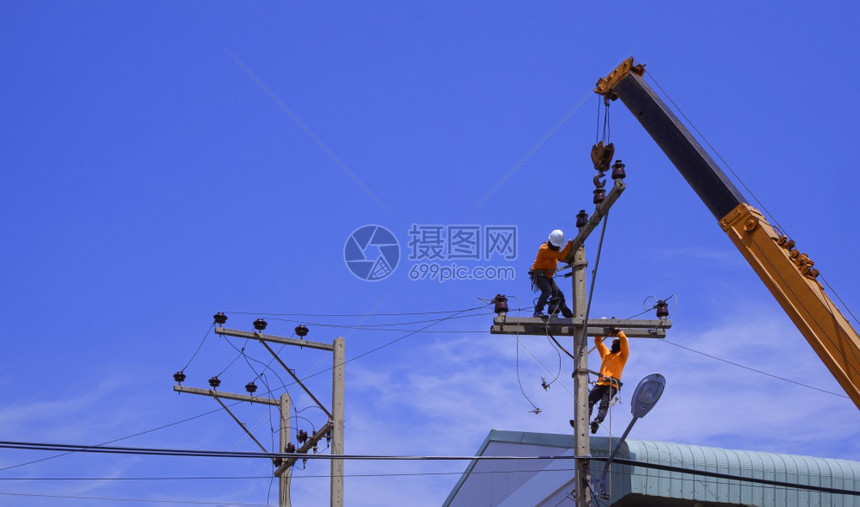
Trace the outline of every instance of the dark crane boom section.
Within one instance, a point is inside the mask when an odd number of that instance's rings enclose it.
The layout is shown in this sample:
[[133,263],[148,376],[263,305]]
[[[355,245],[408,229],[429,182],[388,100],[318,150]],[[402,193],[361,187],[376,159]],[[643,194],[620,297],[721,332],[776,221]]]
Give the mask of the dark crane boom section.
[[739,204],[746,201],[739,191],[710,156],[655,92],[647,84],[642,77],[630,71],[612,90],[634,115],[678,170],[716,218],[720,220]]

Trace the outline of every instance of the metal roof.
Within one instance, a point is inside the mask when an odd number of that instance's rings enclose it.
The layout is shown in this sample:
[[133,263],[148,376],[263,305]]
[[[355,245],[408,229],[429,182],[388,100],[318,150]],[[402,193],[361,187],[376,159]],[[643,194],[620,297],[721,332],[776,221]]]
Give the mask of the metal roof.
[[[620,463],[613,464],[607,479],[608,505],[692,505],[701,502],[711,505],[749,505],[775,507],[810,505],[860,507],[860,462],[846,460],[729,449],[654,441],[628,440],[617,454],[616,459],[780,482],[857,492],[853,494],[818,491],[705,476]],[[507,461],[472,461],[443,505],[574,505],[570,492],[573,488],[573,436],[492,430],[478,451],[477,456],[553,456],[557,459]],[[606,457],[617,440],[604,437],[591,437],[592,457]],[[594,460],[591,465],[592,477],[599,478],[603,471],[603,461]]]

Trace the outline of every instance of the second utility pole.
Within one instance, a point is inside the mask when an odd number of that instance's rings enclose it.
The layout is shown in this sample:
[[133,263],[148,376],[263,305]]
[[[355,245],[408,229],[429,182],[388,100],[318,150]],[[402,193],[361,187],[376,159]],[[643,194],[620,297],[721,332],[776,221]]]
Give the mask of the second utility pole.
[[[300,454],[316,448],[317,443],[327,435],[331,434],[331,455],[340,455],[344,454],[344,422],[345,342],[342,337],[337,337],[331,345],[323,343],[264,334],[260,332],[252,332],[216,327],[214,330],[216,334],[252,339],[259,341],[300,387],[328,417],[326,424],[309,437],[305,443],[295,450]],[[328,351],[332,352],[333,357],[332,370],[332,407],[330,412],[313,394],[268,344],[274,343]],[[342,507],[344,499],[343,466],[343,459],[331,459],[331,480],[330,503],[331,507]],[[276,477],[284,477],[299,458],[292,457],[285,460],[275,471]]]

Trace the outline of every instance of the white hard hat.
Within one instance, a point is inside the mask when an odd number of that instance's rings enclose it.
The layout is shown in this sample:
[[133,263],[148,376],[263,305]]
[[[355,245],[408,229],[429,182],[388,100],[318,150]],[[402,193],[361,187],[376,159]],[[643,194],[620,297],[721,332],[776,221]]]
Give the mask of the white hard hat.
[[564,234],[562,230],[556,230],[552,231],[549,235],[548,239],[551,244],[556,247],[561,247],[564,243]]

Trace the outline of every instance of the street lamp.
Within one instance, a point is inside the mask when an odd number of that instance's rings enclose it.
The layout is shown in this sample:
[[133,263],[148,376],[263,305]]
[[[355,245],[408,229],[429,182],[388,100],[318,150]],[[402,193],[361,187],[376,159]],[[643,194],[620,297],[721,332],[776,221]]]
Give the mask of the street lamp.
[[606,479],[610,465],[617,452],[625,441],[627,436],[638,419],[644,417],[654,406],[661,396],[665,388],[666,380],[662,374],[656,373],[652,373],[641,380],[634,391],[631,404],[631,411],[633,418],[629,424],[615,448],[610,455],[605,464],[598,488],[601,490],[603,498],[609,498],[609,494],[606,486]]
[[666,381],[664,376],[658,373],[654,373],[645,377],[637,386],[633,396],[631,412],[635,419],[630,423],[630,427],[636,419],[644,417],[653,407],[660,398],[665,387]]

